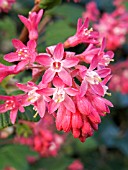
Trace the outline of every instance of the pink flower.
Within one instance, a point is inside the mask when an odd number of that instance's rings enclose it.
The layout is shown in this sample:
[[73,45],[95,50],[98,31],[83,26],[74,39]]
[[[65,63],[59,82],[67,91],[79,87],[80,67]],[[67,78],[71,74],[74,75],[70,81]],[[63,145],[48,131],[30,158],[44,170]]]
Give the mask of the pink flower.
[[85,6],[86,10],[82,15],[85,20],[87,18],[92,21],[97,21],[98,18],[100,13],[97,7],[97,6],[96,2],[92,1],[90,2]]
[[29,13],[29,17],[27,18],[21,15],[19,15],[20,20],[22,21],[28,30],[29,32],[29,39],[32,40],[37,40],[38,38],[38,25],[40,21],[43,14],[43,10],[40,10],[38,13],[38,14],[35,12],[31,12]]
[[5,101],[5,103],[0,105],[0,113],[4,113],[5,112],[10,111],[10,118],[13,125],[15,123],[18,110],[21,112],[22,112],[26,111],[24,110],[24,106],[27,106],[28,104],[26,100],[26,95],[9,96],[6,96],[0,95],[0,100],[1,100]]
[[15,69],[16,69],[16,72],[18,72],[25,69],[26,67],[27,66],[32,65],[35,60],[37,54],[36,51],[36,42],[33,40],[28,41],[27,46],[24,45],[21,41],[17,39],[13,39],[12,42],[15,48],[16,48],[16,52],[12,52],[8,54],[5,55],[4,58],[6,61],[11,62],[20,61],[17,65]]
[[11,8],[12,4],[15,3],[15,0],[0,0],[0,12],[4,11],[2,12],[8,12]]
[[[27,100],[30,104],[34,105],[34,110],[38,112],[40,116],[40,117],[44,117],[45,111],[46,111],[46,107],[47,103],[51,100],[48,96],[50,96],[52,93],[51,89],[46,87],[47,86],[40,83],[41,84],[37,85],[32,82],[28,82],[27,85],[23,84],[17,83],[17,87],[22,90],[26,92],[28,95]],[[41,95],[37,92],[41,90],[42,88],[42,92]]]
[[[45,72],[42,79],[42,83],[47,83],[51,82],[56,74],[62,79],[64,83],[70,86],[72,85],[72,78],[70,74],[70,72],[71,68],[77,65],[79,61],[78,58],[72,57],[67,57],[68,55],[68,53],[65,53],[64,50],[63,44],[61,44],[61,43],[57,45],[54,50],[53,55],[50,55],[52,54],[52,50],[51,52],[49,48],[48,51],[49,54],[44,54],[37,56],[36,61],[37,62],[41,64],[47,68],[48,68]],[[66,57],[65,58],[65,59],[62,58]],[[69,69],[70,67],[70,71]]]
[[[52,113],[56,111],[60,106],[60,105],[64,105],[68,111],[69,110],[72,111],[74,114],[75,110],[75,105],[73,101],[70,96],[74,96],[76,95],[78,91],[76,89],[69,87],[65,87],[65,85],[62,80],[58,77],[55,77],[53,81],[53,86],[54,84],[55,88],[51,88],[53,97],[52,96],[52,100],[49,105],[49,112]],[[41,94],[42,94],[42,90],[39,90],[41,91],[37,91]]]
[[0,82],[9,75],[14,74],[16,74],[15,70],[16,66],[16,65],[11,66],[7,66],[0,63]]
[[94,29],[90,28],[92,29],[88,29],[89,22],[87,18],[84,22],[85,23],[82,23],[82,19],[80,17],[78,20],[77,26],[77,30],[75,35],[70,37],[65,41],[64,45],[66,48],[71,47],[73,47],[81,43],[90,43],[94,44],[98,43],[97,38],[98,40],[98,34],[99,36],[98,32],[92,30]]

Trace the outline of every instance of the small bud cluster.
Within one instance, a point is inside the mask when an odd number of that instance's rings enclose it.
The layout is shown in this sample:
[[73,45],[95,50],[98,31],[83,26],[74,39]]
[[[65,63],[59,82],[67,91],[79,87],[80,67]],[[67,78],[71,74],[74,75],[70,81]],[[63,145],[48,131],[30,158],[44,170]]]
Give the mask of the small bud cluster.
[[[56,126],[58,130],[62,130],[65,132],[71,132],[75,138],[79,138],[83,143],[87,137],[92,136],[94,131],[98,129],[98,126],[101,121],[101,116],[104,116],[111,111],[108,108],[113,106],[111,102],[103,97],[108,93],[108,88],[107,83],[111,77],[111,70],[108,66],[114,55],[112,51],[104,51],[106,43],[104,37],[101,44],[99,41],[99,33],[93,30],[93,28],[89,28],[89,22],[87,18],[83,23],[82,19],[78,19],[76,34],[68,38],[64,43],[60,43],[46,48],[46,53],[38,53],[36,49],[37,46],[38,32],[37,28],[43,14],[43,9],[38,12],[30,12],[28,19],[20,15],[19,18],[27,28],[29,33],[29,40],[26,45],[17,39],[13,39],[12,42],[17,51],[5,55],[4,59],[11,63],[16,62],[16,65],[6,66],[0,63],[0,82],[7,76],[12,74],[16,75],[26,70],[30,69],[32,72],[32,81],[27,82],[26,84],[16,83],[17,88],[18,88],[24,92],[24,94],[13,96],[6,96],[0,95],[0,100],[6,101],[0,105],[0,113],[3,113],[9,110],[11,122],[15,123],[18,110],[21,112],[25,112],[24,107],[32,105],[37,114],[39,114],[41,118],[48,114],[55,117],[56,121]],[[80,54],[75,54],[75,52],[65,51],[65,48],[73,47],[82,43],[86,44],[86,49]],[[32,82],[33,80],[37,80],[41,72],[43,74],[39,83]],[[39,132],[39,135],[44,135],[43,132]]]

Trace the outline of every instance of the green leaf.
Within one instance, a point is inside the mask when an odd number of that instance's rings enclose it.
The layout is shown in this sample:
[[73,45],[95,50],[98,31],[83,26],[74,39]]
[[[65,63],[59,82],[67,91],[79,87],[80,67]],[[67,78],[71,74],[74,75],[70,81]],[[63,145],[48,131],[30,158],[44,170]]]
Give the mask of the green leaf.
[[62,156],[64,157],[49,158],[45,158],[41,159],[34,164],[33,163],[32,167],[29,169],[34,170],[44,169],[49,170],[66,170],[66,169],[73,161],[71,158],[67,157],[66,157]]
[[66,22],[61,20],[62,21],[58,21],[50,25],[49,24],[46,30],[46,37],[45,35],[46,41],[46,45],[48,46],[56,44],[60,42],[64,42],[67,38],[75,33],[75,29],[69,26]]
[[3,170],[4,170],[4,168],[9,166],[13,167],[18,170],[28,170],[29,167],[26,157],[31,155],[33,156],[37,156],[37,153],[33,151],[32,151],[26,146],[22,145],[18,145],[14,144],[16,145],[11,145],[5,146],[0,149],[0,169]]
[[76,25],[78,18],[80,18],[82,14],[82,13],[84,10],[81,6],[77,4],[72,4],[74,5],[69,4],[65,3],[67,4],[63,4],[57,7],[52,10],[51,11],[50,13],[61,17],[65,19],[66,21],[75,25]]
[[[28,106],[26,107],[25,108],[25,112],[24,113],[18,112],[16,123],[19,121],[17,120],[23,120],[35,122],[39,121],[40,119],[39,115],[38,115],[35,117],[34,118],[35,112],[33,109],[33,106]],[[0,129],[3,129],[4,128],[12,125],[10,118],[10,114],[9,111],[5,113],[1,113],[0,116]]]
[[6,61],[3,59],[4,55],[0,54],[0,63],[1,63],[7,66],[11,66],[13,64]]

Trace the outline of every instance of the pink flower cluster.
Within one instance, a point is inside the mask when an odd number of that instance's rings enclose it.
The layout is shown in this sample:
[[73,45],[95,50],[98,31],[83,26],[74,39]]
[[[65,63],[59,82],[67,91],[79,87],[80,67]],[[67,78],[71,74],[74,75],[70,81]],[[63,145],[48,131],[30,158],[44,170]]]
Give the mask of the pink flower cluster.
[[32,149],[39,153],[41,157],[57,156],[59,150],[61,146],[64,142],[65,138],[64,135],[60,135],[54,132],[53,119],[54,118],[49,115],[47,115],[37,123],[31,122],[29,122],[21,121],[22,124],[26,124],[31,130],[32,131],[32,135],[28,136],[29,137],[19,136],[17,135],[14,140],[15,143],[19,143],[21,144],[30,146]]
[[109,81],[109,86],[110,90],[120,92],[123,94],[128,94],[128,62],[126,59],[126,61],[118,63],[115,64],[111,66],[112,71],[113,75],[113,76],[110,82]]
[[[18,74],[18,73],[28,69],[32,70],[32,80],[37,80],[40,73],[44,74],[38,84],[31,81],[25,84],[19,83],[15,84],[20,90],[24,91],[24,94],[13,96],[6,96],[0,95],[0,100],[6,101],[0,105],[0,114],[10,110],[11,123],[15,123],[18,110],[24,112],[24,107],[32,105],[34,110],[43,118],[45,114],[52,114],[56,120],[56,126],[58,130],[62,130],[65,132],[72,132],[74,137],[80,139],[83,143],[86,138],[93,135],[94,131],[98,129],[98,126],[101,121],[101,116],[104,116],[111,111],[108,108],[113,106],[111,102],[104,98],[105,95],[110,93],[107,92],[108,88],[107,83],[111,77],[111,70],[108,66],[114,55],[112,51],[105,52],[105,39],[102,40],[101,46],[98,40],[99,36],[98,32],[92,30],[94,28],[88,28],[89,23],[87,18],[83,23],[81,18],[78,21],[76,34],[68,38],[64,43],[60,43],[46,48],[46,53],[38,53],[36,50],[38,33],[37,26],[44,11],[41,10],[38,14],[35,13],[31,13],[27,23],[27,19],[21,16],[19,17],[28,29],[30,38],[26,46],[20,40],[14,39],[12,42],[17,51],[5,55],[4,59],[9,62],[17,62],[17,64],[12,66],[6,66],[2,65],[2,72],[0,72],[0,80],[4,79],[7,75],[14,74]],[[65,51],[64,48],[76,46],[81,43],[86,43],[87,48],[80,54],[75,54],[75,52]],[[40,135],[44,135],[43,132],[40,132]]]
[[17,1],[15,0],[0,0],[0,12],[3,12],[1,11],[6,12],[7,12],[11,9],[12,5]]
[[[94,29],[98,31],[100,34],[100,38],[105,37],[107,41],[106,46],[106,48],[110,50],[114,50],[119,47],[126,42],[126,35],[128,32],[128,22],[127,24],[128,18],[128,13],[125,8],[125,6],[121,5],[122,6],[117,5],[115,10],[111,13],[104,12],[100,17],[100,12],[97,7],[95,2],[93,1],[91,2],[89,2],[86,7],[86,11],[83,13],[83,17],[84,19],[87,17],[92,21],[94,25]],[[117,3],[116,0],[115,3]]]

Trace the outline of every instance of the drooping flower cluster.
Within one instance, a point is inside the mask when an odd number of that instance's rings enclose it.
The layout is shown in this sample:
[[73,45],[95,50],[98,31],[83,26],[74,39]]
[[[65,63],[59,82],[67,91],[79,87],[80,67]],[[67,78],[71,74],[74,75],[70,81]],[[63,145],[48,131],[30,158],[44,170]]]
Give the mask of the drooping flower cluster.
[[116,5],[116,9],[111,13],[104,12],[103,15],[102,13],[100,18],[100,12],[97,7],[95,2],[93,1],[94,2],[89,2],[86,7],[86,11],[83,14],[83,18],[84,18],[88,17],[92,22],[93,20],[94,28],[94,29],[98,31],[100,34],[100,38],[105,37],[107,41],[106,46],[106,48],[110,50],[114,50],[119,47],[123,44],[125,43],[126,39],[126,35],[128,32],[128,22],[127,24],[128,18],[128,13],[125,8],[125,6],[121,5],[122,6]]
[[7,12],[11,9],[12,5],[17,1],[15,0],[0,0],[0,12]]
[[111,69],[112,69],[113,76],[110,82],[109,81],[109,86],[110,90],[118,92],[121,92],[123,94],[128,94],[128,62],[126,59],[126,61],[114,64],[115,65],[111,65]]
[[27,122],[23,121],[20,123],[25,124],[31,129],[32,133],[30,136],[26,137],[17,135],[14,140],[14,143],[19,143],[21,144],[30,146],[31,148],[39,153],[41,157],[57,156],[59,150],[62,144],[64,143],[65,137],[64,135],[60,135],[54,132],[55,131],[54,126],[53,116],[52,118],[50,115],[46,115],[45,117],[38,122],[37,123],[31,122]]
[[[113,62],[113,52],[109,51],[105,52],[105,40],[104,38],[100,46],[99,40],[99,33],[88,28],[89,23],[87,18],[82,24],[82,19],[78,19],[77,29],[76,34],[68,38],[64,43],[60,43],[46,48],[46,53],[38,53],[36,50],[36,42],[38,35],[37,26],[42,16],[43,12],[42,10],[37,14],[31,13],[28,20],[20,15],[20,18],[28,29],[29,33],[29,40],[26,46],[19,40],[14,39],[12,42],[17,51],[5,55],[4,59],[9,62],[19,62],[13,66],[8,66],[8,71],[3,65],[4,73],[0,71],[0,80],[4,79],[7,75],[14,74],[18,74],[18,73],[28,69],[32,70],[32,80],[25,84],[20,83],[16,83],[17,88],[25,92],[24,94],[13,96],[6,96],[0,95],[0,100],[4,100],[4,103],[0,105],[0,113],[10,110],[11,123],[15,123],[18,110],[24,113],[24,107],[32,105],[34,110],[43,118],[45,115],[50,114],[54,116],[56,120],[56,126],[58,130],[62,130],[65,132],[72,132],[74,137],[80,139],[83,143],[86,138],[93,135],[94,130],[98,130],[98,126],[101,121],[101,116],[105,116],[110,111],[108,106],[112,107],[112,103],[103,97],[109,92],[107,92],[108,88],[107,83],[111,77],[111,70],[108,66],[111,60]],[[75,52],[65,51],[64,48],[73,47],[81,43],[86,43],[87,47],[81,54],[75,54]],[[43,75],[39,83],[34,83],[33,80],[37,80],[40,73]],[[39,135],[43,135],[43,132],[39,132]],[[26,24],[27,20],[30,22]]]

